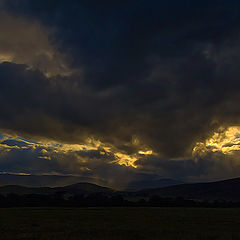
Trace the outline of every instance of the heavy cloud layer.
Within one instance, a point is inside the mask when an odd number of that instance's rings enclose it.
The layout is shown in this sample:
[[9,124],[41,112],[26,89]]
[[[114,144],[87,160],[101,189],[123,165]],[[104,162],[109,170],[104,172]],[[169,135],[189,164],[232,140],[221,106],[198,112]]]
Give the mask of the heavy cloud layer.
[[[26,137],[53,139],[63,142],[82,143],[90,136],[127,154],[135,154],[142,148],[152,149],[158,156],[156,161],[139,159],[138,164],[145,168],[150,164],[158,166],[171,163],[170,159],[177,158],[192,159],[192,150],[196,143],[207,139],[220,127],[226,127],[239,124],[240,112],[239,103],[240,80],[240,50],[239,46],[240,30],[240,2],[231,0],[215,1],[106,1],[53,1],[9,0],[3,1],[2,12],[12,19],[21,17],[26,22],[37,22],[41,29],[54,29],[49,45],[68,61],[68,69],[75,69],[66,75],[46,76],[41,68],[35,69],[29,68],[30,63],[26,60],[22,66],[17,62],[5,62],[0,65],[0,128],[4,131],[17,133]],[[210,167],[204,162],[204,172]],[[6,32],[6,39],[13,37]],[[195,168],[193,163],[188,173]],[[183,168],[182,175],[187,176]],[[43,43],[36,46],[45,46]],[[178,168],[178,164],[172,168]]]

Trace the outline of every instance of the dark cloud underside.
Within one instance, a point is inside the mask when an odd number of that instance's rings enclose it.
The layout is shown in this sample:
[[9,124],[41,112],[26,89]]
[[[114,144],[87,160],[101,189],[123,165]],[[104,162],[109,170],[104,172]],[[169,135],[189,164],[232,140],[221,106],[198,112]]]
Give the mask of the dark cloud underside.
[[[34,21],[41,25],[41,29],[51,29],[52,33],[48,35],[49,42],[44,44],[58,53],[60,59],[64,53],[64,61],[58,63],[58,67],[67,61],[70,69],[74,69],[71,74],[61,74],[62,70],[55,75],[47,76],[41,67],[29,68],[29,62],[0,63],[0,128],[6,131],[13,131],[25,136],[52,139],[64,142],[79,143],[91,136],[128,154],[138,153],[139,147],[148,147],[158,154],[158,160],[138,160],[139,167],[149,169],[158,164],[165,167],[163,171],[172,173],[176,169],[180,168],[178,176],[186,176],[188,171],[196,170],[197,175],[202,168],[206,172],[211,161],[203,160],[196,167],[193,159],[190,166],[185,168],[185,162],[172,162],[168,159],[179,157],[190,158],[195,144],[208,138],[221,126],[226,127],[239,124],[240,113],[239,102],[240,80],[240,49],[239,45],[240,35],[240,2],[231,0],[214,1],[106,1],[53,1],[9,0],[3,2],[3,11],[14,18],[21,17],[27,22]],[[139,139],[139,145],[134,144],[134,138]],[[54,72],[60,68],[53,65]]]

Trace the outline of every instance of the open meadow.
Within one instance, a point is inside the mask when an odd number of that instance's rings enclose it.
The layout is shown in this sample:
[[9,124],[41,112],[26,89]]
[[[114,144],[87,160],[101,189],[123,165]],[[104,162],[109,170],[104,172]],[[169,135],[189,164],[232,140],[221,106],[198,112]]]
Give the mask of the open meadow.
[[0,209],[0,239],[8,240],[13,239],[24,239],[59,240],[120,240],[160,240],[158,239],[168,240],[236,240],[240,239],[240,209],[224,209],[202,208],[142,208],[137,208],[4,208]]

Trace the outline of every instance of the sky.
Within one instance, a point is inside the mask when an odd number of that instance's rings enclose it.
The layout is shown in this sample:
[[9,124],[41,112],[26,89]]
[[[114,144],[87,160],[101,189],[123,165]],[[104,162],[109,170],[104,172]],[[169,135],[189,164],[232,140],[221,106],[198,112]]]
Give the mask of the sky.
[[48,174],[86,176],[105,181],[110,186],[123,186],[134,180],[170,178],[188,182],[207,181],[237,177],[240,175],[240,32],[240,3],[236,0],[157,0],[110,0],[44,0],[40,1],[24,0],[0,0],[0,172],[24,174]]

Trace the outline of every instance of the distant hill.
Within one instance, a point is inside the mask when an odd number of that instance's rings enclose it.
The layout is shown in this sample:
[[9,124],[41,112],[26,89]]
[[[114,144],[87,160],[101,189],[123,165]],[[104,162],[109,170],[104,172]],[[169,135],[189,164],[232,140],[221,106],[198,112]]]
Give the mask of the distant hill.
[[166,179],[162,178],[164,179],[153,180],[135,181],[130,182],[127,187],[126,189],[129,190],[139,190],[144,189],[161,188],[176,185],[183,184],[183,182],[174,179],[170,179],[164,178]]
[[0,188],[0,194],[6,195],[12,193],[19,195],[32,194],[39,194],[48,195],[53,194],[59,192],[63,192],[73,194],[82,194],[103,193],[109,193],[114,191],[109,188],[105,187],[104,187],[89,183],[77,183],[79,184],[75,184],[63,187],[57,187],[53,188],[49,187],[28,187],[16,185],[12,185],[2,186]]
[[55,188],[44,187],[34,188],[28,187],[17,185],[7,185],[5,186],[1,186],[0,189],[0,194],[6,195],[11,193],[19,195],[32,194],[42,194],[46,195],[47,194],[51,194],[55,192],[54,189]]
[[138,194],[139,196],[143,195],[148,196],[152,196],[157,195],[161,197],[172,197],[170,198],[182,197],[188,199],[212,200],[223,200],[240,201],[240,178],[233,179],[225,180],[221,181],[204,183],[184,184],[173,186],[155,189],[150,189],[139,191]]
[[113,192],[113,190],[109,188],[100,186],[95,184],[87,183],[86,183],[82,182],[84,183],[79,183],[63,187],[61,187],[55,188],[55,191],[63,191],[75,193],[83,192],[84,193],[109,193]]
[[97,184],[105,185],[105,182],[101,182],[101,180],[93,178],[84,177],[76,176],[54,175],[28,175],[8,174],[0,174],[0,186],[9,185],[18,185],[32,187],[59,187],[74,184],[81,182],[86,182],[90,183]]
[[[202,183],[183,184],[166,187],[152,189],[147,189],[131,191],[115,191],[109,188],[100,186],[95,184],[84,182],[69,185],[61,187],[30,187],[15,185],[0,186],[0,194],[5,195],[12,193],[19,195],[35,194],[46,195],[53,195],[57,193],[61,193],[68,194],[75,196],[80,195],[84,195],[86,196],[97,193],[100,193],[107,197],[110,197],[118,195],[125,199],[130,200],[136,201],[142,199],[149,199],[156,196],[163,198],[182,198],[192,200],[204,200],[211,201],[215,200],[236,201],[240,201],[240,178],[233,179],[214,182]],[[147,186],[143,184],[143,187]]]
[[[76,176],[56,175],[30,175],[8,174],[0,174],[0,186],[11,185],[19,185],[29,187],[60,187],[85,182],[94,184],[98,184],[106,186],[109,184],[100,179],[93,178],[87,177]],[[173,179],[164,179],[152,180],[141,180],[135,181],[137,180],[130,181],[128,185],[123,187],[119,182],[119,188],[129,190],[139,190],[147,188],[157,188],[175,185],[184,183]]]

